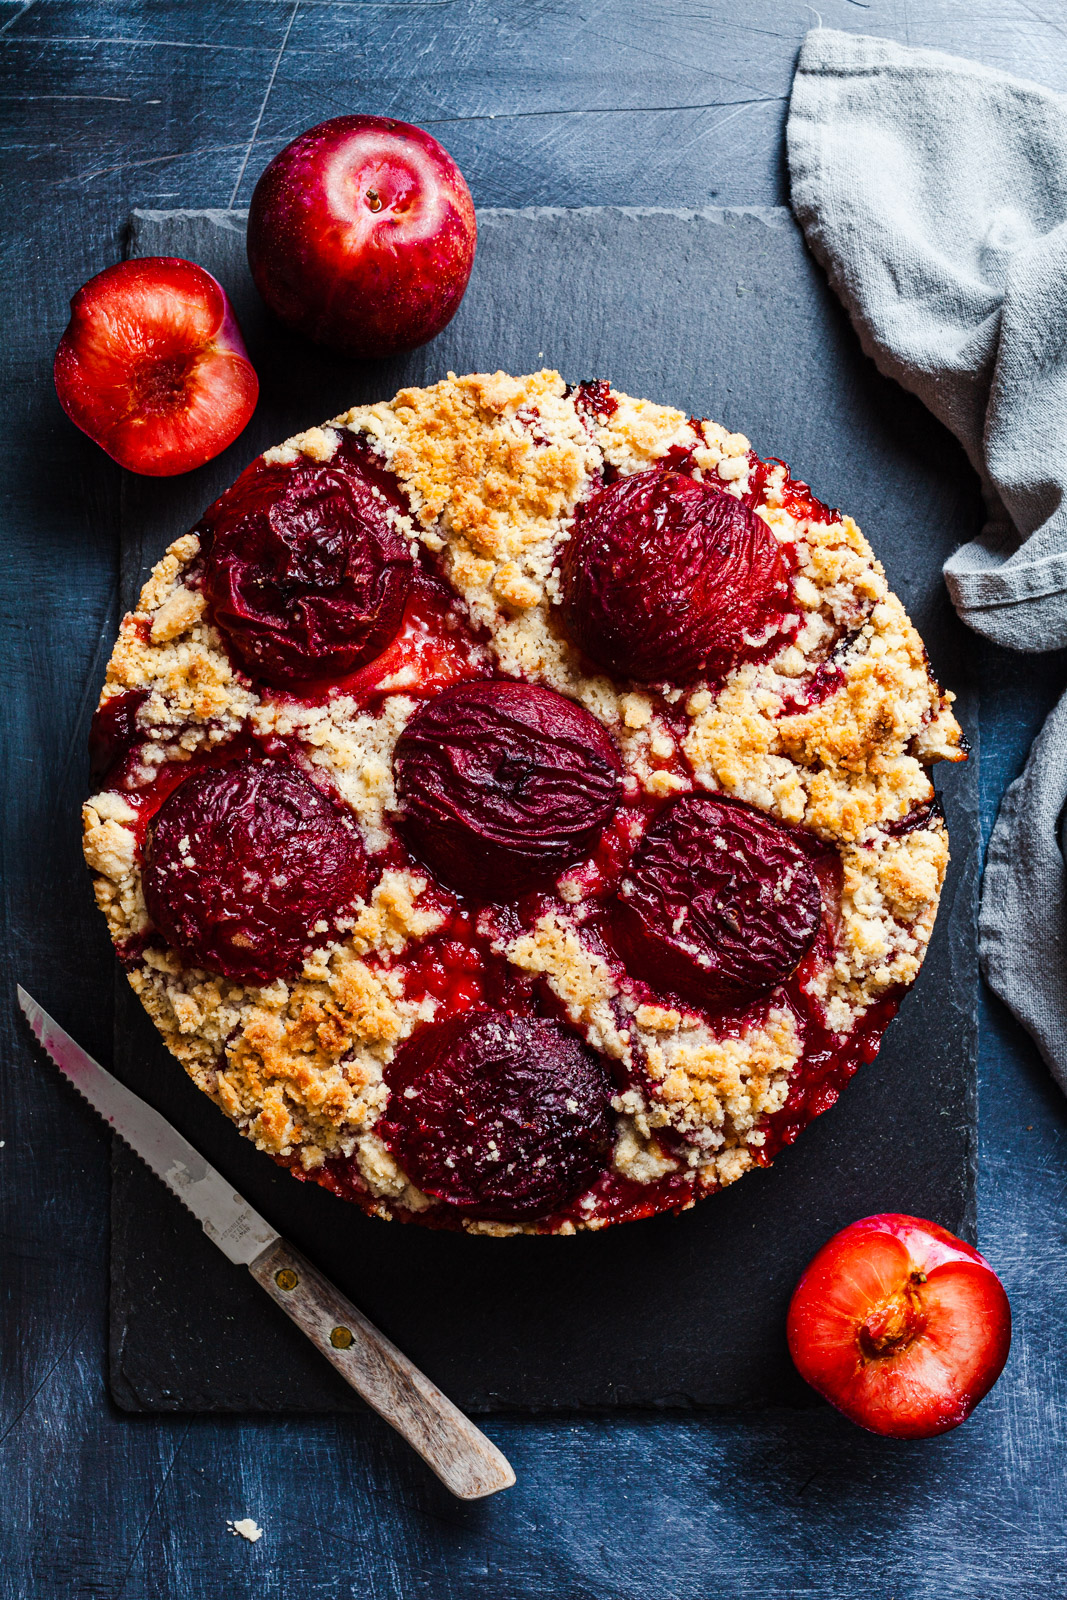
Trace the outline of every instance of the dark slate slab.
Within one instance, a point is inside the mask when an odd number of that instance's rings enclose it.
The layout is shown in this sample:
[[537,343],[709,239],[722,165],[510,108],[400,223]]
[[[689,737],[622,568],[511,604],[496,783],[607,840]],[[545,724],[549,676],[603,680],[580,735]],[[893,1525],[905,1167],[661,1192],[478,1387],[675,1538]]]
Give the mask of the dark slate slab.
[[[118,1072],[158,1106],[452,1395],[470,1410],[803,1403],[808,1397],[787,1360],[782,1314],[797,1273],[828,1234],[858,1216],[882,1209],[913,1211],[974,1237],[977,761],[941,776],[953,842],[953,862],[927,964],[876,1062],[768,1173],[757,1173],[688,1214],[569,1240],[470,1240],[375,1222],[275,1169],[191,1086],[120,979],[115,1054]],[[239,213],[135,213],[130,252],[191,256],[217,274],[233,298],[263,385],[259,411],[244,438],[201,473],[173,482],[124,479],[123,600],[129,604],[149,565],[258,449],[350,405],[455,371],[554,365],[571,379],[597,376],[744,430],[762,452],[780,454],[829,502],[847,507],[864,527],[926,640],[938,675],[958,691],[964,725],[976,734],[966,667],[968,641],[949,606],[938,573],[945,553],[974,529],[975,487],[958,449],[927,413],[866,363],[786,212],[594,209],[481,212],[476,272],[458,317],[435,344],[399,361],[355,368],[270,327],[247,278]],[[239,1268],[232,1268],[158,1185],[118,1144],[114,1149],[110,1382],[117,1402],[127,1410],[337,1411],[359,1403]]]

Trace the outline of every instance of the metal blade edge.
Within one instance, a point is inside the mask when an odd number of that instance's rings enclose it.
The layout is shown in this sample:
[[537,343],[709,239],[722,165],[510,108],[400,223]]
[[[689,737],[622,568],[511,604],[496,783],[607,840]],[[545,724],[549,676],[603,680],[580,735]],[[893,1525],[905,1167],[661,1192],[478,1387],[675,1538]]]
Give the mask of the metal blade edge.
[[200,1223],[208,1237],[236,1264],[248,1265],[280,1236],[163,1116],[100,1065],[19,985],[17,999],[39,1044],[67,1080],[134,1153],[159,1177]]

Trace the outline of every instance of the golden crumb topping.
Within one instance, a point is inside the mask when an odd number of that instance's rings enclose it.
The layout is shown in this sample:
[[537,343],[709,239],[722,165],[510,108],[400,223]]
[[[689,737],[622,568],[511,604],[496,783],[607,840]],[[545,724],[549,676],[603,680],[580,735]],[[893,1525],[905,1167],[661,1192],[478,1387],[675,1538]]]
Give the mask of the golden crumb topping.
[[[933,680],[921,641],[856,523],[794,516],[784,467],[768,471],[757,512],[791,556],[795,632],[772,660],[743,663],[722,680],[662,691],[592,673],[558,624],[556,563],[578,506],[612,474],[640,472],[680,449],[696,474],[736,497],[749,493],[755,459],[743,434],[613,390],[600,409],[581,403],[555,371],[515,378],[502,373],[453,376],[306,430],[265,454],[269,462],[332,461],[345,430],[359,433],[395,475],[412,508],[402,527],[447,578],[479,641],[481,669],[546,685],[582,704],[614,733],[630,796],[666,797],[692,789],[733,797],[814,834],[840,859],[833,949],[804,982],[828,1034],[844,1037],[877,999],[915,980],[930,936],[949,856],[927,769],[935,761],[964,759],[951,699]],[[417,683],[399,674],[371,706],[342,691],[306,701],[257,689],[230,660],[208,614],[198,580],[199,538],[187,533],[157,563],[113,649],[101,700],[137,690],[135,763],[119,788],[104,788],[84,806],[84,847],[99,903],[145,1007],[193,1078],[263,1150],[312,1171],[339,1154],[351,1157],[379,1214],[424,1212],[433,1203],[412,1184],[373,1129],[389,1096],[384,1073],[399,1043],[435,1016],[436,1000],[409,997],[404,961],[441,930],[446,916],[424,872],[396,865],[393,748],[419,704]],[[190,967],[151,934],[141,883],[138,797],[168,765],[191,760],[239,735],[285,742],[303,768],[351,809],[376,872],[373,891],[306,961],[294,979],[256,987]],[[617,1098],[612,1171],[641,1186],[682,1178],[697,1192],[732,1182],[758,1160],[768,1118],[784,1106],[805,1046],[800,1023],[778,990],[743,1026],[720,1026],[652,996],[625,973],[592,933],[582,869],[561,878],[554,904],[520,933],[493,934],[495,953],[550,992],[572,1026],[628,1080]],[[471,1232],[507,1234],[523,1230],[510,1224],[470,1223]]]
[[558,373],[546,371],[517,379],[502,373],[449,378],[431,388],[402,390],[391,404],[356,409],[335,421],[370,436],[403,486],[429,549],[444,552],[445,570],[477,621],[491,625],[509,610],[525,611],[539,602],[567,521],[600,461]]

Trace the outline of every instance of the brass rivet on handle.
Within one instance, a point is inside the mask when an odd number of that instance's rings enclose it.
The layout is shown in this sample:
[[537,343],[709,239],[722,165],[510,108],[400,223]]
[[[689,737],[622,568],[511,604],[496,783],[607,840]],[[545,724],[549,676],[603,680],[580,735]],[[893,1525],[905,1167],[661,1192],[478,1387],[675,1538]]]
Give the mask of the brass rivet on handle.
[[275,1274],[275,1282],[283,1290],[290,1291],[296,1288],[299,1282],[298,1274],[290,1268],[282,1268]]
[[337,1326],[331,1331],[330,1338],[331,1345],[336,1348],[342,1350],[350,1348],[355,1337],[349,1328],[342,1326]]

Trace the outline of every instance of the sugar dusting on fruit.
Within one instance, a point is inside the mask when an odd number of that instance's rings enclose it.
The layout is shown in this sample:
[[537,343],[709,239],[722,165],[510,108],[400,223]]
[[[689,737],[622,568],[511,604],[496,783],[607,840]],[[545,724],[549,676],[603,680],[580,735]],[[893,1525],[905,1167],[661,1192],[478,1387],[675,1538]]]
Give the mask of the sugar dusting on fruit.
[[154,923],[187,960],[241,981],[267,984],[294,973],[317,936],[324,934],[369,891],[370,873],[359,832],[347,813],[290,764],[258,758],[203,768],[178,787],[156,813],[145,841],[143,878],[145,901]]
[[618,926],[634,971],[700,1005],[766,993],[790,977],[814,939],[822,908],[820,886],[809,855],[810,837],[780,826],[753,808],[710,798],[686,796],[675,801],[645,834],[621,885]]
[[417,1034],[401,1048],[386,1072],[392,1096],[376,1131],[420,1189],[453,1210],[489,1220],[517,1221],[548,1216],[586,1190],[607,1159],[612,1137],[612,1083],[604,1060],[555,1022],[494,1011],[466,1011]]

